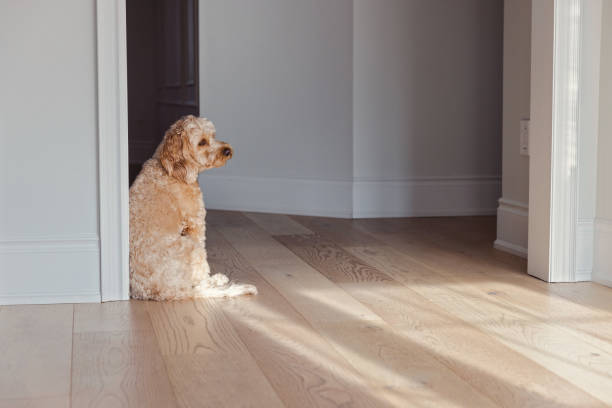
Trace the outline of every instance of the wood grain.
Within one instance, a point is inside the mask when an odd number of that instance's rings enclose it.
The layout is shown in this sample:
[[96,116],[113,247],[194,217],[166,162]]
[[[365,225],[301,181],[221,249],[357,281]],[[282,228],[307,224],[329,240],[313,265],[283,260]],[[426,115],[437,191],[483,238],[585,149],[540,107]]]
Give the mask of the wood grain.
[[118,331],[135,331],[146,330],[150,331],[153,329],[149,318],[146,303],[148,302],[134,300],[128,301],[107,302],[99,304],[93,303],[75,305],[74,328],[74,333],[89,332]]
[[103,331],[101,332],[82,332],[74,334],[73,355],[73,371],[72,402],[74,407],[114,407],[118,408],[131,407],[176,407],[175,398],[169,381],[164,362],[159,352],[154,333],[150,331]]
[[[70,382],[73,312],[73,305],[58,305],[3,306],[0,312],[0,400],[15,399],[31,399],[34,405],[37,398],[58,397],[54,400],[61,402],[70,395]],[[9,404],[4,400],[2,404]]]
[[494,300],[486,298],[473,288],[475,282],[465,279],[455,279],[439,275],[437,271],[412,260],[412,258],[388,248],[369,248],[352,248],[348,250],[370,263],[382,269],[395,279],[405,284],[416,292],[445,310],[451,315],[477,327],[484,332],[490,334],[507,347],[544,366],[550,371],[605,401],[609,401],[612,395],[609,387],[610,372],[608,368],[609,354],[601,348],[602,344],[596,345],[569,331],[548,322],[536,319],[517,308],[504,307]]
[[381,321],[380,317],[372,312],[299,258],[287,248],[275,240],[255,224],[238,227],[220,227],[219,230],[232,246],[238,250],[241,254],[267,282],[282,294],[292,306],[310,322],[341,322],[349,320],[358,320]]
[[177,400],[182,407],[224,407],[251,406],[255,401],[259,406],[272,407],[280,407],[284,406],[231,325],[215,300],[196,300],[192,301],[166,303],[152,302],[148,304],[151,318],[176,396]]
[[391,280],[387,275],[370,266],[349,254],[333,242],[316,235],[285,235],[275,237],[278,241],[282,243],[304,261],[335,283],[359,282],[373,284]]
[[[320,280],[320,275],[287,249],[253,224],[249,226],[219,228],[224,236],[269,283],[283,293],[287,299],[333,346],[335,350],[364,375],[374,390],[380,391],[390,404],[400,406],[415,404],[421,406],[495,406],[491,401],[479,393],[431,356],[424,348],[402,341],[384,321],[329,280]],[[257,242],[257,246],[264,245],[283,257],[281,268],[270,262],[257,251],[251,249],[250,242]],[[333,319],[321,319],[322,316],[333,316]]]
[[254,213],[249,212],[244,213],[248,218],[270,234],[273,235],[282,235],[305,234],[311,234],[312,232],[308,229],[288,216],[284,215],[261,213]]
[[139,301],[111,302],[99,304],[75,304],[72,367],[72,401],[74,406],[117,407],[176,407],[176,401],[147,311],[146,302]]
[[70,395],[65,396],[57,397],[37,398],[15,399],[0,399],[0,408],[70,408]]
[[229,275],[233,280],[255,284],[260,291],[258,296],[167,303],[129,301],[100,304],[0,307],[0,407],[195,407],[263,406],[268,407],[401,407],[414,406],[589,407],[612,406],[612,289],[591,283],[549,284],[525,275],[525,260],[491,249],[496,230],[494,217],[348,220],[220,211],[208,212],[208,252],[212,271]]
[[[502,406],[523,406],[536,401],[538,406],[572,406],[576,404],[598,404],[592,397],[546,370],[472,326],[447,314],[444,310],[412,290],[389,278],[381,279],[374,275],[370,285],[366,285],[367,280],[359,279],[347,280],[339,272],[344,272],[346,276],[354,276],[365,267],[376,270],[334,244],[323,240],[315,235],[305,237],[291,236],[276,237],[296,254],[338,284],[356,299],[366,305],[394,327],[405,341],[414,342],[414,346],[432,351],[435,357],[475,388]],[[551,398],[541,397],[538,391],[547,387],[560,387],[563,391]],[[491,363],[504,368],[503,372],[486,370]],[[522,385],[527,377],[527,386]],[[339,280],[333,279],[340,274]],[[350,269],[356,270],[351,274]]]
[[227,300],[222,305],[223,311],[254,358],[286,406],[291,407],[313,406],[320,407],[376,407],[384,405],[383,401],[368,393],[366,383],[356,372],[304,318],[286,301],[282,295],[262,278],[246,261],[215,229],[209,230],[208,241],[209,262],[214,271],[227,274],[239,280],[255,284],[259,290],[259,296]]

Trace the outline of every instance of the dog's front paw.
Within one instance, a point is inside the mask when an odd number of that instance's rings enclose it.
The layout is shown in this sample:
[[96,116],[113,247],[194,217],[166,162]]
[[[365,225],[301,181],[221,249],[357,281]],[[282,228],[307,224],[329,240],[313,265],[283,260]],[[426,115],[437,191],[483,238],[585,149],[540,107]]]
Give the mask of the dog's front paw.
[[219,287],[227,285],[229,283],[229,279],[226,275],[219,273],[213,275],[208,278],[208,283],[210,287]]

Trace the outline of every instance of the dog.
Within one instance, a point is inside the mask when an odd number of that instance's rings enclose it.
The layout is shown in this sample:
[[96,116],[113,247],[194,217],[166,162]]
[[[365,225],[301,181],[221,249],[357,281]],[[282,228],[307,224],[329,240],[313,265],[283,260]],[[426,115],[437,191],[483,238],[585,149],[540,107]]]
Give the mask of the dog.
[[208,169],[224,166],[233,154],[233,148],[227,143],[216,140],[216,129],[211,121],[189,115],[178,120],[167,131],[152,158],[145,162],[141,171],[134,181],[129,191],[130,229],[130,285],[131,297],[135,299],[164,301],[203,297],[227,297],[258,293],[254,285],[230,282],[227,276],[220,274],[211,275],[205,247],[205,220],[206,212],[201,191],[197,179],[199,173]]

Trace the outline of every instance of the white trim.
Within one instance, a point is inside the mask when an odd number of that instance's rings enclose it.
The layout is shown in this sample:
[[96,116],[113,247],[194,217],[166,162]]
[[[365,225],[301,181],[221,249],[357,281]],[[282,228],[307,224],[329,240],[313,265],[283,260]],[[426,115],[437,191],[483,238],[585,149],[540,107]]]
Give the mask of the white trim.
[[594,221],[591,219],[579,219],[576,224],[576,239],[575,260],[576,264],[575,271],[575,281],[590,281],[592,276],[593,267],[594,235]]
[[208,175],[204,174],[198,178],[203,192],[205,203],[207,209],[217,209],[291,214],[298,215],[314,215],[347,218],[352,216],[351,200],[352,194],[352,183],[348,181],[331,181],[283,178],[245,177]]
[[549,272],[549,280],[555,282],[575,282],[576,262],[576,228],[578,199],[577,195],[578,142],[579,85],[580,71],[580,52],[582,0],[555,0],[553,83],[553,122],[551,162],[550,237],[549,257],[550,261]]
[[494,242],[494,248],[523,258],[527,258],[527,248],[522,246],[511,243],[498,238]]
[[529,191],[528,250],[529,254],[528,265],[528,273],[545,281],[549,281],[550,220],[550,194],[551,170],[550,161],[553,115],[553,88],[554,32],[555,20],[554,16],[555,0],[540,0],[532,2],[531,53],[530,98],[530,132]]
[[[21,235],[13,237],[3,237],[0,241],[0,282],[4,283],[0,288],[0,304],[28,304],[90,302],[101,302],[98,277],[82,273],[83,269],[98,267],[100,258],[98,238],[96,234],[83,233],[71,235]],[[11,292],[5,292],[2,288],[11,288]],[[31,285],[34,278],[37,285]],[[33,286],[37,288],[33,293]]]
[[598,218],[595,220],[594,257],[594,263],[592,280],[598,283],[608,286],[612,286],[612,220]]
[[0,305],[38,304],[50,304],[73,303],[100,303],[100,292],[71,292],[69,293],[36,293],[14,294],[0,294]]
[[353,218],[400,217],[457,216],[478,215],[493,215],[496,211],[496,203],[501,193],[501,176],[465,176],[463,177],[424,177],[399,180],[357,181],[353,182]]
[[454,175],[448,176],[423,176],[413,177],[391,178],[360,177],[356,177],[351,181],[356,182],[378,182],[376,183],[385,182],[419,182],[423,183],[430,182],[434,182],[438,183],[447,182],[451,183],[463,181],[471,182],[473,181],[484,182],[489,181],[496,182],[501,181],[501,175],[464,175],[460,176]]
[[597,92],[596,74],[600,50],[591,44],[599,35],[601,1],[569,0],[543,0],[532,3],[532,62],[531,85],[532,153],[530,162],[529,253],[528,273],[541,279],[552,282],[571,282],[587,279],[592,268],[592,238],[595,196],[591,181],[595,172],[595,142],[594,127],[581,122],[581,116],[587,123],[596,122]]
[[305,179],[203,175],[199,178],[207,209],[218,209],[351,218],[382,217],[451,216],[468,215],[495,215],[496,207],[495,203],[500,193],[501,181],[500,176],[438,177],[428,177],[399,180],[338,181]]
[[494,244],[495,248],[521,257],[526,258],[528,253],[528,205],[518,201],[505,198],[499,198],[499,206],[497,210],[497,238]]
[[504,209],[504,211],[510,212],[518,215],[528,217],[528,204],[518,201],[501,197],[498,201],[499,207]]
[[44,253],[67,252],[99,252],[99,240],[97,235],[84,233],[70,236],[43,236],[39,235],[21,236],[17,236],[13,238],[6,238],[0,239],[0,254],[15,253]]
[[129,252],[128,241],[129,237],[128,178],[127,97],[127,68],[125,0],[97,0],[97,54],[99,158],[100,218],[99,224],[101,245],[100,260],[102,301],[108,301],[129,299]]

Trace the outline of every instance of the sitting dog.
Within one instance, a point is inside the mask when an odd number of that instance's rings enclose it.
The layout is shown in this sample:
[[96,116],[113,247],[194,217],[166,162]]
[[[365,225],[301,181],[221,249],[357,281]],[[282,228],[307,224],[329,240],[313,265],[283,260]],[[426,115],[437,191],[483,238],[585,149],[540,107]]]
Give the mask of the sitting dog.
[[211,121],[190,115],[180,119],[170,127],[152,158],[146,162],[130,189],[130,282],[131,296],[136,299],[173,300],[197,297],[225,297],[258,293],[254,285],[229,282],[228,276],[221,274],[210,275],[205,246],[205,209],[202,195],[197,179],[199,173],[208,169],[222,166],[233,156],[233,149],[229,144],[215,140],[215,127]]

